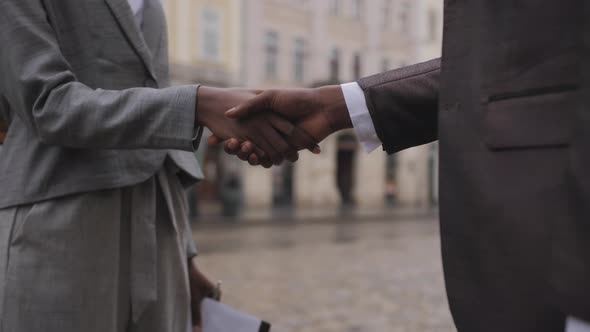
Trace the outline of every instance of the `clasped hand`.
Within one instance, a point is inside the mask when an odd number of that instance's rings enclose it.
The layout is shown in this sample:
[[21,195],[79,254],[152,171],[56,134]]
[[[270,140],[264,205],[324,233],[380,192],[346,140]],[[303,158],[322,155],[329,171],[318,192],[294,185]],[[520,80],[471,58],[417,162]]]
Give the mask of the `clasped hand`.
[[[298,89],[255,91],[249,90],[201,88],[199,92],[199,110],[217,109],[213,112],[198,112],[200,123],[208,127],[213,133],[209,140],[209,144],[214,145],[225,141],[224,147],[226,152],[236,156],[252,165],[261,165],[266,168],[281,164],[285,159],[293,162],[298,159],[298,151],[307,149],[317,154],[321,152],[317,144],[334,132],[351,126],[341,89],[337,86],[312,89]],[[230,105],[222,113],[217,110]]]

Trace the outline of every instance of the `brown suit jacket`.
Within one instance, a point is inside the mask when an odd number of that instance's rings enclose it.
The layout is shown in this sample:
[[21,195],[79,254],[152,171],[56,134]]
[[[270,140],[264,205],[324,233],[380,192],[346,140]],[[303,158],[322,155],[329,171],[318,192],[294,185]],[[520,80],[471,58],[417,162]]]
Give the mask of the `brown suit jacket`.
[[445,6],[443,58],[358,80],[366,95],[368,106],[385,150],[390,153],[439,139],[440,145],[440,198],[442,249],[449,302],[459,331],[563,331],[564,317],[571,315],[590,320],[590,155],[590,0],[446,0]]

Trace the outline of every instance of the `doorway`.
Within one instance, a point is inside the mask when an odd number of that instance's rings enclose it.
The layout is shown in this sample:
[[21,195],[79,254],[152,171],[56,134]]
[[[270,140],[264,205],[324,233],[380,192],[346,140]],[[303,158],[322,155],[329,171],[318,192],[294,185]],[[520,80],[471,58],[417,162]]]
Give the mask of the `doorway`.
[[338,137],[337,146],[337,161],[336,182],[340,197],[342,206],[345,207],[354,206],[355,202],[353,193],[355,184],[355,162],[358,143],[354,135],[350,134],[343,134]]

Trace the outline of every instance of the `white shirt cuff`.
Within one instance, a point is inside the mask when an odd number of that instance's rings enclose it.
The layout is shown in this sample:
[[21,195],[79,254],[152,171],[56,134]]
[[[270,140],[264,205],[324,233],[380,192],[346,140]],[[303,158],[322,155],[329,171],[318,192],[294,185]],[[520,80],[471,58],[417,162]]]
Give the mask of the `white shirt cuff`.
[[359,140],[366,152],[371,152],[382,144],[376,132],[373,121],[370,115],[366,102],[365,95],[358,83],[353,82],[341,85],[344,97],[354,129]]

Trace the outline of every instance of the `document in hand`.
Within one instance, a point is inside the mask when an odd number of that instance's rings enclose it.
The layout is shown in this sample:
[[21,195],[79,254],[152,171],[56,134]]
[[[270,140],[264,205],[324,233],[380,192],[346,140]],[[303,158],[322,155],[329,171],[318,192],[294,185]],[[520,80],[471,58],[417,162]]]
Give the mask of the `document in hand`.
[[202,332],[269,332],[271,325],[268,323],[257,318],[239,311],[219,302],[209,299],[204,299],[201,305]]

